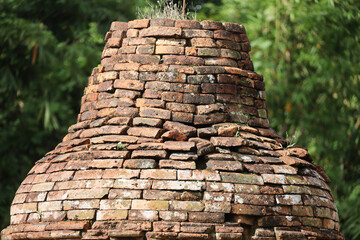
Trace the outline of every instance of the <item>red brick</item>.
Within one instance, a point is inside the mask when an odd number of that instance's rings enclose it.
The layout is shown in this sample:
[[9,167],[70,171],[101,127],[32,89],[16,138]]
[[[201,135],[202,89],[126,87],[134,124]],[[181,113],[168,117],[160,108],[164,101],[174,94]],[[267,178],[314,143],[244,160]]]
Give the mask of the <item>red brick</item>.
[[128,213],[128,211],[126,210],[98,210],[97,212],[96,219],[99,220],[118,220],[127,219]]
[[138,108],[128,107],[119,107],[117,108],[116,109],[116,116],[121,117],[133,117],[131,118],[138,116],[138,112],[139,110]]
[[145,55],[135,54],[129,54],[128,57],[129,62],[139,63],[143,65],[146,64],[158,64],[160,62],[160,58],[159,56],[149,55],[143,54]]
[[203,29],[216,30],[224,29],[224,27],[222,23],[217,21],[205,20],[201,22],[200,23]]
[[75,180],[84,179],[97,179],[101,178],[102,174],[102,170],[86,170],[82,171],[77,171],[75,174],[73,179]]
[[193,121],[193,117],[195,116],[191,113],[177,112],[173,112],[172,115],[172,121],[182,122],[187,123],[192,123]]
[[138,71],[140,66],[140,64],[138,63],[118,63],[114,65],[114,70],[121,71],[125,70],[126,71]]
[[147,89],[161,90],[168,91],[170,90],[170,83],[161,81],[149,81],[151,82],[146,82],[145,87]]
[[180,54],[184,54],[185,49],[183,48],[185,47],[171,46],[157,46],[155,50],[155,54],[159,54],[163,55],[168,54],[173,54],[177,55]]
[[167,110],[160,109],[154,108],[140,108],[140,116],[143,117],[148,117],[153,118],[164,119],[169,120],[171,117],[171,111]]
[[199,212],[189,212],[189,220],[190,222],[194,222],[213,223],[223,223],[225,220],[225,214],[223,213],[217,213]]
[[235,67],[237,66],[237,62],[234,60],[222,57],[217,57],[219,58],[209,58],[205,59],[205,65],[216,66],[230,66]]
[[239,51],[241,47],[240,44],[232,41],[226,40],[217,40],[216,43],[217,47],[222,48],[224,48],[231,49]]
[[159,169],[153,170],[155,169],[143,170],[142,169],[140,177],[142,178],[157,179],[176,179],[176,170]]
[[182,112],[193,113],[197,110],[196,109],[195,105],[191,104],[186,104],[170,102],[166,104],[166,109],[168,109],[172,111],[178,112]]
[[167,154],[168,153],[164,150],[134,150],[132,154],[132,158],[166,158]]
[[229,49],[221,49],[220,54],[221,57],[228,58],[232,58],[236,60],[240,60],[241,58],[240,52]]
[[140,32],[140,37],[177,37],[181,36],[182,31],[180,28],[170,27],[164,27],[154,26],[146,29],[142,29]]
[[166,132],[160,137],[165,140],[169,140],[184,141],[188,139],[188,138],[185,134],[178,132],[180,131],[175,130],[171,130]]
[[236,23],[225,22],[224,24],[223,22],[223,25],[227,31],[229,31],[241,33],[245,33],[245,29],[244,26]]
[[219,57],[220,55],[220,49],[214,48],[198,48],[198,56],[205,57],[205,56],[214,57]]
[[123,30],[127,30],[128,23],[125,22],[115,21],[111,23],[110,31]]
[[212,31],[206,30],[188,29],[184,29],[183,32],[183,37],[188,38],[213,38],[214,35]]
[[128,28],[147,28],[149,25],[150,20],[148,19],[136,19],[138,20],[129,21],[128,24]]
[[101,83],[100,82],[98,89],[99,92],[111,92],[113,89],[113,81],[106,81]]
[[185,47],[185,55],[192,56],[196,56],[198,55],[197,51],[198,53],[198,48],[194,47]]
[[108,40],[106,44],[106,47],[113,48],[120,47],[121,45],[121,43],[122,39],[120,38],[112,38],[108,39]]
[[197,135],[196,134],[196,128],[192,126],[187,126],[189,125],[183,124],[178,122],[166,121],[163,126],[164,129],[169,130],[175,130],[189,137]]
[[137,29],[128,29],[127,34],[126,32],[126,37],[131,38],[138,37],[139,33],[139,30]]
[[150,26],[163,26],[174,27],[175,23],[175,20],[167,18],[154,18],[150,20]]
[[133,125],[136,126],[146,126],[157,127],[161,127],[162,123],[162,121],[161,119],[151,118],[142,118],[138,117],[133,119]]
[[195,148],[195,143],[193,142],[189,142],[171,141],[166,141],[164,144],[164,148],[165,150],[180,151],[193,151]]
[[161,108],[165,108],[165,102],[164,102],[160,100],[154,99],[138,98],[136,101],[136,106],[139,107],[148,107]]
[[204,83],[200,85],[203,93],[223,93],[234,94],[234,96],[237,92],[236,88],[234,85],[230,84],[216,84],[208,83]]
[[195,161],[186,161],[168,160],[160,160],[159,166],[161,167],[159,168],[166,168],[183,169],[196,169],[196,166]]
[[162,38],[158,39],[157,38],[156,45],[173,46],[185,46],[186,44],[186,40],[184,39],[169,38],[165,38],[161,39]]
[[133,168],[138,169],[151,168],[151,169],[156,167],[156,163],[155,160],[151,159],[129,159],[124,161],[124,168]]
[[102,177],[105,179],[108,178],[113,178],[117,179],[118,178],[122,178],[126,179],[135,178],[139,176],[140,170],[121,169],[107,169],[103,171],[105,172],[104,173]]
[[191,45],[195,47],[216,47],[215,41],[211,38],[192,38],[191,41]]
[[215,103],[215,99],[214,95],[210,94],[196,94],[190,93],[192,94],[186,93],[185,93],[183,98],[183,102],[185,103],[198,104],[210,104]]
[[214,38],[217,39],[221,39],[233,41],[235,40],[234,35],[234,34],[228,31],[224,30],[217,30],[215,31],[214,32]]
[[174,92],[163,92],[161,95],[161,99],[165,101],[174,102],[182,102],[183,98],[183,94],[182,93]]
[[201,115],[194,115],[194,124],[197,125],[201,125],[212,124],[224,122],[227,120],[227,115],[222,113],[213,113],[215,114]]
[[201,29],[201,25],[198,21],[194,20],[176,20],[175,23],[175,27],[183,28],[196,29]]
[[163,82],[178,82],[176,83],[182,82],[186,82],[186,74],[182,73],[174,72],[158,72],[156,76],[156,80]]
[[143,137],[157,138],[160,137],[162,131],[163,130],[159,128],[141,127],[131,127],[133,128],[129,128],[127,132],[128,134],[129,135]]
[[128,45],[155,45],[156,39],[157,38],[130,38],[132,39],[128,39]]

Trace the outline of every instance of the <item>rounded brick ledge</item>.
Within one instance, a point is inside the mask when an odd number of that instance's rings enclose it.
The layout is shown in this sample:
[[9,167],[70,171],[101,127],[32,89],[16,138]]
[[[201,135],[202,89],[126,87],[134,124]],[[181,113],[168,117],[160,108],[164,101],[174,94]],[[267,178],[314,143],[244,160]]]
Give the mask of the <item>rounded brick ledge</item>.
[[314,164],[307,150],[299,147],[286,148],[288,142],[269,128],[265,96],[265,86],[262,76],[254,72],[249,53],[251,49],[244,27],[238,24],[221,22],[160,19],[141,19],[126,23],[114,21],[105,38],[106,43],[102,56],[101,64],[93,70],[83,96],[77,123],[69,127],[69,132],[58,146],[37,162],[19,188],[13,201],[11,209],[11,225],[2,231],[2,239],[233,239],[269,240],[276,239],[344,239],[339,232],[339,220],[333,197],[327,184],[329,180],[322,168]]

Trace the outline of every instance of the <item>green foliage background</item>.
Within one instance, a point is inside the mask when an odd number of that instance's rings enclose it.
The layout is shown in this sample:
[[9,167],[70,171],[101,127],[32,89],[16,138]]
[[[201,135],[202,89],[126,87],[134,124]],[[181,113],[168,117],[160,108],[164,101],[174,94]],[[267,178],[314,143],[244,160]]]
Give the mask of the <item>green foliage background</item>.
[[[198,20],[208,19],[241,23],[245,25],[252,48],[251,56],[257,72],[264,75],[267,91],[267,100],[271,126],[282,135],[295,136],[297,144],[308,148],[317,164],[322,165],[332,180],[331,186],[339,209],[342,232],[347,239],[358,239],[360,235],[360,46],[360,0],[234,0],[188,1],[190,10],[197,10]],[[9,223],[9,207],[17,188],[35,162],[58,143],[65,134],[68,126],[75,123],[83,90],[93,67],[99,65],[101,52],[104,44],[103,36],[114,20],[127,21],[136,18],[136,7],[145,8],[145,0],[130,1],[126,0],[88,0],[84,1],[62,0],[0,0],[0,207],[0,229]]]

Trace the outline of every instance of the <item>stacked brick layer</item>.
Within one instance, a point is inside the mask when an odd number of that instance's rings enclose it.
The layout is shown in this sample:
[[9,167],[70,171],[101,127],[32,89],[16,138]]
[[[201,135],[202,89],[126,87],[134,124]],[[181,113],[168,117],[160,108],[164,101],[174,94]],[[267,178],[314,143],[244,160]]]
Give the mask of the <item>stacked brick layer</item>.
[[265,98],[265,88],[262,76],[254,73],[249,55],[250,47],[243,25],[206,21],[202,22],[164,19],[144,19],[126,23],[114,22],[105,38],[107,42],[102,55],[101,65],[94,69],[83,97],[78,122],[69,128],[69,133],[59,145],[37,162],[17,191],[11,209],[11,225],[1,232],[3,239],[253,239],[343,239],[339,233],[338,214],[329,188],[326,183],[328,179],[320,167],[313,164],[310,156],[306,150],[298,147],[284,148],[286,141],[269,128]]

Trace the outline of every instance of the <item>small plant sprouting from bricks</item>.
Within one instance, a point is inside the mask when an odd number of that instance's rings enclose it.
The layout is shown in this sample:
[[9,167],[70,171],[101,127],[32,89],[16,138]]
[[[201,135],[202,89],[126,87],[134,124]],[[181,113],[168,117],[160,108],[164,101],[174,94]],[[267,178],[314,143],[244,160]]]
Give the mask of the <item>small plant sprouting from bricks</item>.
[[42,216],[42,212],[39,210],[35,211],[38,213],[40,217]]
[[286,132],[286,139],[289,144],[285,145],[287,146],[285,148],[280,142],[280,146],[285,149],[288,149],[296,145],[296,139],[295,134],[291,136],[293,137],[289,138],[288,132]]
[[175,3],[171,0],[158,0],[156,4],[153,4],[147,0],[147,6],[143,8],[137,8],[137,14],[140,19],[167,18],[177,20],[188,20],[186,19],[195,20],[196,18],[196,12],[194,13],[189,13],[189,12],[185,14],[185,1],[183,1],[183,6],[181,6]]
[[237,130],[235,134],[234,137],[240,137],[240,128],[238,125]]
[[126,146],[121,142],[118,142],[116,146],[116,150],[123,151],[127,151],[128,150]]

